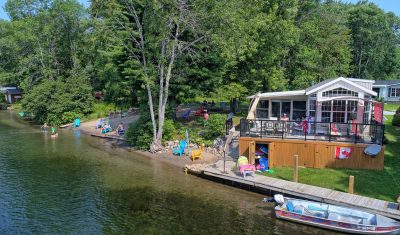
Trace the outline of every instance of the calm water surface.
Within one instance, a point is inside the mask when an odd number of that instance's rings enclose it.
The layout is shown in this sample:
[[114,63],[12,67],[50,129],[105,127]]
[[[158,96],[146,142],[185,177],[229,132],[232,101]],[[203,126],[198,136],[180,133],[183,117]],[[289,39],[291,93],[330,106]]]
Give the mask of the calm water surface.
[[215,183],[189,175],[185,176],[181,169],[114,148],[102,140],[83,135],[78,131],[62,131],[57,140],[52,140],[49,135],[45,134],[37,127],[27,125],[16,114],[6,111],[0,111],[0,234],[177,234],[327,234],[327,231],[277,220],[272,213],[273,204],[262,203],[262,196],[257,194]]

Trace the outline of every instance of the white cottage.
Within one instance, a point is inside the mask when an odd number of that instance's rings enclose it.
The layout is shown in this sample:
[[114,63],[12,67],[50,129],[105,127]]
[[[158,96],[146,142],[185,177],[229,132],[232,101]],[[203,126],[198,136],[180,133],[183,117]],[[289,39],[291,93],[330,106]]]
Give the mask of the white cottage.
[[289,118],[289,120],[301,120],[305,117],[312,117],[315,122],[347,123],[354,120],[358,123],[370,123],[371,119],[371,109],[373,101],[373,97],[378,94],[372,90],[373,80],[369,80],[339,77],[335,79],[329,79],[303,90],[260,93],[250,97],[253,101],[249,109],[248,119],[256,119],[279,120],[285,113]]

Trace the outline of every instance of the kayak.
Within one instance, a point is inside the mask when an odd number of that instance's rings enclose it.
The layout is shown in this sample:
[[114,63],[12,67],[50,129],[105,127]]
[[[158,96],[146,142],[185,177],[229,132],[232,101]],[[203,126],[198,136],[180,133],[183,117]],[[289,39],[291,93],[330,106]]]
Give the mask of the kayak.
[[275,208],[275,213],[277,218],[305,224],[322,228],[334,230],[336,231],[357,234],[400,234],[400,223],[395,220],[389,218],[381,215],[365,212],[360,210],[311,201],[289,198],[278,194],[273,197],[278,204]]

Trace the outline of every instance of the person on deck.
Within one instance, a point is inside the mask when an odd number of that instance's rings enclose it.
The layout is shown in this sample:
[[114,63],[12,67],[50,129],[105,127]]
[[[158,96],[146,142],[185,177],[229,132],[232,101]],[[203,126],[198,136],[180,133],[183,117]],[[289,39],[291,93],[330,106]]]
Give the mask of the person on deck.
[[287,114],[284,113],[282,117],[279,119],[282,121],[289,121],[289,119],[287,115]]

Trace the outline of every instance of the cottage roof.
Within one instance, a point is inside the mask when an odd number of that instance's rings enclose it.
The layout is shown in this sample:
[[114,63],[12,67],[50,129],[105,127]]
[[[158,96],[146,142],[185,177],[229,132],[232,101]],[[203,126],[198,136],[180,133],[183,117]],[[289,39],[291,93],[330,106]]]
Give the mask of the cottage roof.
[[376,80],[374,85],[373,83],[373,86],[389,86],[397,84],[400,84],[400,80]]
[[[268,92],[259,94],[259,97],[262,98],[277,97],[281,97],[296,96],[305,95],[305,90],[294,90],[296,91],[291,91],[273,92]],[[247,97],[247,98],[251,99],[255,97],[255,95]]]
[[[355,82],[359,79],[349,78],[339,77],[340,78],[332,79],[328,79],[321,82],[311,87],[306,89],[306,95],[309,95],[325,88],[333,85],[336,83],[341,81],[350,85],[364,92],[373,96],[375,96],[378,94],[377,93],[358,84]],[[358,80],[361,81],[365,82],[367,80],[360,79]],[[373,82],[372,80],[368,82]]]
[[11,95],[23,94],[21,93],[23,92],[19,89],[7,89],[6,93],[10,94]]

